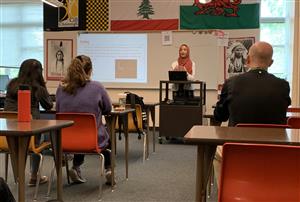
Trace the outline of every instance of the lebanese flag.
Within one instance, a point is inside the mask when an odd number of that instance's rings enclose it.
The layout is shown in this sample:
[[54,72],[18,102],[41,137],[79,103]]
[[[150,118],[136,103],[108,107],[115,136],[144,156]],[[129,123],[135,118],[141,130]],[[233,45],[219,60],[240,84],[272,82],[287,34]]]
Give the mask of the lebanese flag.
[[179,26],[179,16],[180,0],[110,0],[110,9],[111,31],[135,31],[158,30],[178,30]]

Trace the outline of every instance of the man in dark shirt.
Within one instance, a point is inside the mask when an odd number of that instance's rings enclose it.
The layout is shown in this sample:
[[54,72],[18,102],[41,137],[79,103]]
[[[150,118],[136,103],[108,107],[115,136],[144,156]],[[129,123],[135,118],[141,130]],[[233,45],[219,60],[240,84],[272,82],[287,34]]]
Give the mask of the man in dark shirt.
[[214,112],[215,119],[220,122],[229,120],[229,126],[234,126],[239,123],[252,123],[275,124],[286,124],[286,111],[291,102],[289,94],[290,90],[289,83],[282,79],[276,77],[272,74],[268,73],[267,70],[273,63],[272,57],[273,53],[273,49],[271,45],[265,42],[258,42],[251,46],[247,59],[247,65],[249,71],[240,75],[232,77],[225,81],[221,94],[220,99],[217,103]]

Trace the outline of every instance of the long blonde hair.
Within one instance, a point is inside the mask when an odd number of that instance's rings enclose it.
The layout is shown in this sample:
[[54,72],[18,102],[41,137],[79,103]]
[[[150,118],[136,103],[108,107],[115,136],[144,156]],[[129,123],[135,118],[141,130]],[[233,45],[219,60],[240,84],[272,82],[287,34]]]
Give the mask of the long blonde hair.
[[84,55],[79,55],[71,61],[71,63],[68,68],[67,70],[67,74],[63,80],[62,79],[62,83],[63,91],[67,92],[68,94],[75,95],[78,88],[83,87],[87,84],[86,83],[90,80],[88,73],[91,71],[92,67],[92,63],[89,57]]

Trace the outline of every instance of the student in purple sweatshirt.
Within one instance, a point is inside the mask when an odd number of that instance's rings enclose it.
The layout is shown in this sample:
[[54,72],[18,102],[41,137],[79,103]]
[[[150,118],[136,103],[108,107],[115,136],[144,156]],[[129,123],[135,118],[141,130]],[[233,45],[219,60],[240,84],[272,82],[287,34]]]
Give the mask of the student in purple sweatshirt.
[[[73,59],[70,65],[67,70],[67,73],[61,84],[58,88],[56,94],[56,108],[57,112],[83,112],[96,114],[95,115],[98,126],[98,137],[99,147],[102,149],[109,147],[109,135],[105,127],[102,122],[102,115],[108,114],[112,109],[112,104],[108,94],[104,87],[101,83],[95,81],[91,81],[90,77],[92,72],[92,63],[89,57],[84,55],[80,55]],[[84,154],[75,154],[73,161],[73,166],[69,173],[72,181],[76,183],[83,183],[87,181],[82,177],[80,167],[84,161]],[[110,181],[111,175],[110,167],[111,167],[110,159],[110,155],[108,151],[104,151],[103,154],[105,157],[105,163],[107,183]]]

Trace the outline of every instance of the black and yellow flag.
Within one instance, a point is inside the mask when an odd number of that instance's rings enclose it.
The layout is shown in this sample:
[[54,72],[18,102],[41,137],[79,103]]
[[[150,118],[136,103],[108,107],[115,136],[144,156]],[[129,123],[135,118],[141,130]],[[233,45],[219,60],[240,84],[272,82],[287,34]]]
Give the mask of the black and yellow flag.
[[44,4],[44,30],[47,31],[57,31],[80,30],[85,30],[86,28],[86,0],[60,0],[59,3],[58,7],[54,7],[45,3]]
[[109,0],[87,0],[86,13],[86,30],[89,31],[108,31],[109,29]]

